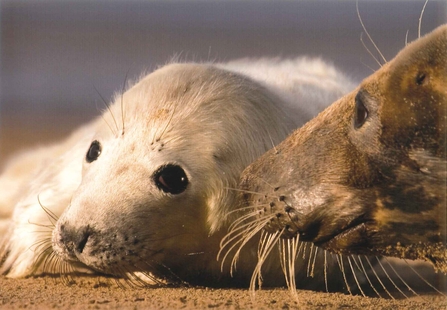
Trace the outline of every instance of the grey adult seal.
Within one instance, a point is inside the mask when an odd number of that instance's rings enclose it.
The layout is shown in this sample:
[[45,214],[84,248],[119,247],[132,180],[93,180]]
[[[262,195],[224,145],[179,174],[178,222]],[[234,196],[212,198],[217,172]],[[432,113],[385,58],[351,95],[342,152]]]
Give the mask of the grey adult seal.
[[447,132],[447,26],[443,25],[427,35],[406,46],[395,58],[365,80],[352,92],[336,102],[273,149],[268,152],[244,170],[241,183],[243,206],[254,210],[246,219],[259,229],[263,228],[271,234],[285,239],[298,237],[300,241],[310,242],[318,247],[333,253],[348,255],[352,258],[359,254],[424,260],[432,264],[436,271],[447,273],[446,226]]

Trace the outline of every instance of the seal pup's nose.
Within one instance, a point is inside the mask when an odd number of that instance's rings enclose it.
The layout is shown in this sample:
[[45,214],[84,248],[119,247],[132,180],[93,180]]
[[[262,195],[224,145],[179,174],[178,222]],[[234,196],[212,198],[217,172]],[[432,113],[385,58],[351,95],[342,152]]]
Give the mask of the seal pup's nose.
[[93,232],[91,228],[87,225],[80,228],[73,228],[66,224],[61,224],[57,230],[56,228],[53,238],[53,248],[60,254],[61,254],[70,260],[78,260],[78,256],[82,254],[89,239]]

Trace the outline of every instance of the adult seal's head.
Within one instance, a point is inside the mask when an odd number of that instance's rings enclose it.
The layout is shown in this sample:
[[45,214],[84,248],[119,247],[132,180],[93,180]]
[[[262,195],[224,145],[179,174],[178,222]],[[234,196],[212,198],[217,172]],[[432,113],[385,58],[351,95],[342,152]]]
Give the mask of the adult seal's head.
[[298,236],[301,241],[309,241],[329,251],[342,254],[359,254],[393,256],[401,258],[422,259],[432,263],[437,270],[447,273],[446,227],[446,189],[447,167],[446,155],[447,89],[447,26],[444,25],[407,46],[392,60],[371,76],[364,80],[357,89],[336,102],[303,127],[295,132],[273,150],[269,151],[244,171],[241,184],[246,205],[255,207],[260,223],[267,223],[263,226],[269,233],[278,233],[285,238]]

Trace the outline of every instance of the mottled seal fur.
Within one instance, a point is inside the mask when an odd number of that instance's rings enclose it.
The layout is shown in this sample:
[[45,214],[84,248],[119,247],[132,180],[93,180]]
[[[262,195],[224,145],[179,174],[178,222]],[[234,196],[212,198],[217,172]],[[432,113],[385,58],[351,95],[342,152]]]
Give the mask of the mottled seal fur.
[[[192,284],[225,285],[222,279],[230,278],[228,269],[222,273],[220,264],[216,259],[220,241],[235,216],[236,187],[242,170],[255,159],[334,100],[352,89],[353,84],[333,67],[318,59],[299,58],[290,60],[268,59],[234,61],[226,64],[170,64],[144,77],[126,92],[117,96],[114,103],[98,118],[79,129],[65,141],[38,151],[31,151],[11,161],[0,179],[1,201],[6,232],[2,232],[1,272],[11,277],[18,277],[47,273],[65,274],[77,271],[93,271],[150,283],[187,281]],[[247,285],[237,280],[249,279],[256,262],[256,243],[254,249],[241,258],[238,271],[231,285]],[[284,281],[273,273],[272,285]],[[272,262],[272,271],[280,268],[279,262]],[[12,219],[7,218],[12,211]]]
[[264,228],[272,236],[285,239],[294,238],[312,243],[318,247],[333,253],[348,255],[351,263],[361,270],[357,255],[379,255],[429,261],[438,272],[447,273],[446,228],[446,196],[447,162],[446,158],[447,88],[447,25],[443,25],[427,35],[406,46],[395,58],[362,82],[354,91],[340,99],[273,149],[269,151],[243,171],[240,188],[244,191],[242,206],[253,207],[255,211],[245,218],[259,224],[256,229]]

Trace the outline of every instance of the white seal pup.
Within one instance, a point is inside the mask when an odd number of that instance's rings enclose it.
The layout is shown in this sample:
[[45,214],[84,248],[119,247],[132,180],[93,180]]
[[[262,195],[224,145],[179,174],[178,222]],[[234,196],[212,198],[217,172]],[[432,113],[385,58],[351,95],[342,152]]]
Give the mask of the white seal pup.
[[[228,271],[222,273],[220,264],[216,259],[220,242],[234,218],[237,192],[231,189],[236,187],[242,170],[256,158],[286,137],[288,133],[315,115],[327,105],[353,88],[353,84],[333,67],[317,59],[298,58],[291,60],[268,59],[235,61],[225,64],[169,64],[143,78],[127,91],[117,96],[114,103],[100,117],[75,131],[65,142],[27,153],[9,163],[0,179],[0,188],[9,190],[1,195],[0,206],[5,218],[13,213],[2,234],[1,251],[1,272],[10,277],[20,277],[45,273],[68,274],[78,271],[90,271],[131,279],[140,279],[144,274],[148,283],[185,281],[192,284],[211,285],[245,285],[250,277],[256,262],[256,246],[246,255],[241,257],[235,279],[225,282],[229,277]],[[285,281],[274,271],[271,285],[281,284]],[[26,162],[34,166],[26,171],[18,171]],[[271,268],[277,270],[282,266],[273,260]]]

